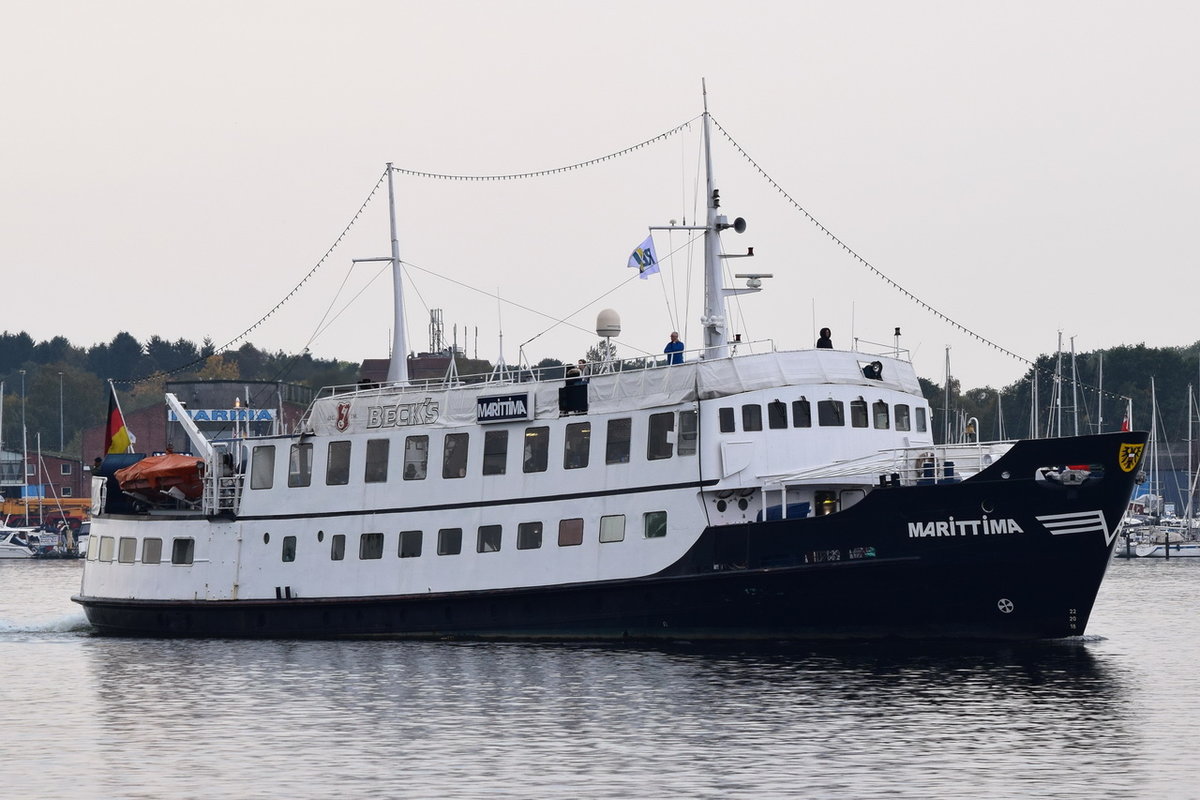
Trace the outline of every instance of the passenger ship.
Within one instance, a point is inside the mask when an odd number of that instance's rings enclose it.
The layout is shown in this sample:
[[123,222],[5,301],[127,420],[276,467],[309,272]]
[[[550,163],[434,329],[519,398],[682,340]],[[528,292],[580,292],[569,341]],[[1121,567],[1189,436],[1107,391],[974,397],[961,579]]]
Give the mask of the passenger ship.
[[[1037,440],[935,445],[930,412],[912,365],[896,346],[883,353],[828,349],[752,352],[728,341],[725,300],[742,289],[723,288],[721,234],[745,226],[722,215],[712,177],[708,109],[703,113],[708,206],[705,222],[706,282],[703,350],[685,362],[629,370],[612,363],[591,364],[586,382],[540,381],[418,385],[408,379],[401,337],[386,384],[327,389],[313,402],[296,433],[230,441],[207,441],[170,394],[166,400],[192,439],[199,489],[124,491],[107,463],[95,480],[93,537],[77,600],[99,633],[125,635],[278,637],[449,637],[612,640],[804,640],[884,637],[1038,639],[1083,634],[1141,461],[1146,433],[1129,432]],[[399,273],[393,202],[392,263]]]

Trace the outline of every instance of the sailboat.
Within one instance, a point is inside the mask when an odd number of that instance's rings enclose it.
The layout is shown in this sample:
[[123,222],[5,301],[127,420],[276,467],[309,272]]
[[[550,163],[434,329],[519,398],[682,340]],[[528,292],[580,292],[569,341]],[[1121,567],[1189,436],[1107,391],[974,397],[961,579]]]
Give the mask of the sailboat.
[[[935,444],[931,412],[907,354],[898,348],[753,348],[729,332],[728,298],[761,290],[763,274],[750,274],[747,288],[725,287],[723,237],[746,230],[744,220],[727,218],[712,170],[711,115],[703,113],[706,212],[702,224],[663,226],[703,237],[705,259],[704,343],[678,363],[587,364],[588,381],[565,387],[563,380],[409,382],[402,337],[394,347],[389,379],[379,385],[330,387],[313,402],[296,432],[231,441],[207,440],[170,393],[165,397],[202,463],[197,497],[127,493],[106,467],[94,483],[92,536],[77,601],[98,633],[121,635],[280,637],[428,637],[619,640],[804,640],[899,637],[1038,639],[1080,635],[1088,623],[1145,446],[1144,431],[1015,441]],[[397,338],[405,331],[392,182],[397,171],[388,165]]]

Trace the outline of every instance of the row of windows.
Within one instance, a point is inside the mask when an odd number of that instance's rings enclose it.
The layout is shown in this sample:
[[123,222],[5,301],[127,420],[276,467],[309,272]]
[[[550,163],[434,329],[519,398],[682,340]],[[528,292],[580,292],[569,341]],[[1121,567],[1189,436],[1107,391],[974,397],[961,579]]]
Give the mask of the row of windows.
[[[646,460],[658,460],[695,454],[697,445],[697,416],[694,410],[678,412],[678,433],[675,412],[653,414],[649,416],[646,446]],[[551,432],[549,426],[532,426],[524,429],[520,449],[522,471],[526,473],[544,472],[548,469],[551,449]],[[569,470],[588,467],[592,454],[592,422],[567,424],[562,449],[562,467]],[[441,476],[447,479],[466,478],[472,433],[447,433],[441,438],[442,452]],[[481,471],[483,475],[504,475],[509,467],[510,429],[484,431]],[[629,463],[632,443],[632,419],[622,418],[607,421],[604,451],[606,464]],[[404,480],[425,480],[429,470],[430,435],[412,435],[405,438],[402,475]],[[350,482],[352,441],[336,440],[328,444],[325,477],[326,485],[344,485]],[[390,439],[367,440],[363,478],[365,483],[383,483],[388,480]],[[311,485],[313,468],[313,443],[302,442],[291,445],[289,454],[288,487],[302,487]],[[271,489],[274,483],[275,445],[262,445],[252,448],[251,489]]]
[[[89,547],[88,557],[92,560],[111,562],[114,558],[114,549],[118,563],[134,563],[137,559],[137,539],[132,537],[121,537],[117,539],[110,536],[101,536],[98,547]],[[176,538],[172,541],[171,564],[193,564],[194,548],[194,540],[190,538]],[[162,538],[148,537],[142,540],[141,562],[145,564],[159,564],[162,559]]]
[[[118,563],[133,563],[137,560],[138,540],[132,537],[101,536],[99,546],[88,554],[91,559],[112,563],[115,554]],[[626,515],[607,515],[600,518],[598,533],[599,543],[623,542],[626,532]],[[556,543],[560,547],[578,546],[583,543],[585,527],[583,518],[559,520]],[[517,524],[516,549],[521,550],[540,549],[543,543],[543,522],[537,521]],[[477,530],[475,548],[478,553],[499,552],[503,543],[503,525],[482,525]],[[364,533],[359,535],[358,556],[360,560],[382,559],[384,553],[386,536],[382,533]],[[462,552],[463,528],[442,528],[437,533],[437,555],[456,555]],[[400,531],[397,552],[399,558],[421,557],[423,548],[423,530]],[[655,511],[642,514],[644,538],[661,538],[667,535],[667,515],[665,511]],[[193,564],[194,540],[190,538],[177,538],[172,541],[171,564]],[[148,537],[142,540],[141,563],[158,565],[162,560],[162,538]],[[347,534],[335,534],[330,537],[330,559],[336,561],[345,560]],[[281,557],[283,562],[295,562],[297,548],[297,536],[289,535],[282,538]],[[318,531],[317,542],[324,541],[324,531]],[[270,536],[268,532],[264,537],[264,543],[269,543]]]
[[[852,427],[865,428],[870,426],[883,430],[891,429],[893,417],[896,431],[911,431],[913,423],[913,410],[908,404],[898,404],[890,408],[885,401],[879,400],[869,406],[863,397],[850,401],[850,423]],[[828,427],[846,426],[845,401],[826,399],[817,402],[817,420],[819,426]],[[791,402],[791,426],[797,428],[811,428],[813,421],[811,403],[806,397]],[[766,404],[767,420],[769,429],[785,429],[789,427],[789,405],[777,400]],[[763,407],[758,404],[741,405],[741,427],[743,431],[761,431],[763,427]],[[719,408],[720,432],[736,432],[736,410],[732,407]],[[927,432],[927,413],[922,405],[915,408],[915,423],[917,432]]]
[[[517,524],[515,545],[518,550],[540,549],[543,544],[544,525],[540,520]],[[626,514],[601,516],[598,528],[598,541],[603,544],[624,541],[626,533]],[[503,526],[493,524],[478,526],[475,538],[475,552],[480,553],[500,552],[503,544]],[[557,532],[557,545],[561,547],[578,546],[584,542],[585,524],[582,518],[560,519]],[[463,528],[441,528],[437,533],[436,551],[439,556],[458,555],[463,551]],[[358,560],[373,560],[383,558],[385,550],[385,534],[377,532],[360,534],[358,544]],[[423,530],[408,530],[399,532],[396,554],[400,558],[413,558],[422,556],[424,534]],[[655,511],[642,514],[642,533],[645,538],[663,538],[667,532],[667,515],[665,511]],[[330,542],[330,559],[338,562],[346,558],[346,534],[332,534]],[[281,551],[282,562],[294,562],[297,550],[297,536],[283,536]],[[324,531],[319,531],[317,535],[318,543],[324,540]],[[264,542],[269,542],[269,534],[264,534]]]

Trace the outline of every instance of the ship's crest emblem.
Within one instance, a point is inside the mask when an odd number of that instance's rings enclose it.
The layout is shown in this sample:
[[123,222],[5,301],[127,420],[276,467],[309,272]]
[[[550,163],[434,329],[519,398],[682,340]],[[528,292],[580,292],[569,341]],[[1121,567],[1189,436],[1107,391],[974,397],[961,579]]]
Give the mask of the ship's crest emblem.
[[343,432],[348,428],[350,421],[350,410],[351,406],[350,402],[339,402],[336,408],[336,417],[335,426],[339,432]]
[[1120,467],[1125,472],[1131,472],[1140,462],[1144,447],[1144,444],[1137,444],[1123,443],[1120,445],[1118,457]]

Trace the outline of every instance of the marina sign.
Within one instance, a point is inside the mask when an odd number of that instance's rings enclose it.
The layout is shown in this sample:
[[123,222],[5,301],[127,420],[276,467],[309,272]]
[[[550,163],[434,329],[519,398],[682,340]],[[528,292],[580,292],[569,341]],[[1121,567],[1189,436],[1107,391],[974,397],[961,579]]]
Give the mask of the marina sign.
[[[272,409],[259,409],[238,407],[226,409],[187,409],[188,416],[195,422],[254,422],[273,421],[276,415]],[[173,410],[168,410],[168,420],[172,422],[180,421]]]

